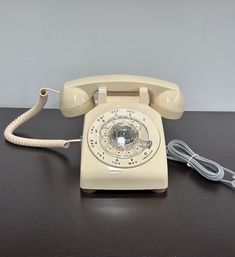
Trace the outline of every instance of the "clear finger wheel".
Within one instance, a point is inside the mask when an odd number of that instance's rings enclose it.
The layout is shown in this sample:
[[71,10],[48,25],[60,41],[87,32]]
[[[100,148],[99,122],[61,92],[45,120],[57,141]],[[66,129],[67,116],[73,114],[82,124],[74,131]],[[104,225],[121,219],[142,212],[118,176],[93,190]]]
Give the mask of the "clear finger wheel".
[[160,137],[158,129],[150,119],[144,114],[136,110],[120,108],[113,110],[104,113],[94,120],[88,132],[88,144],[90,149],[97,159],[110,166],[124,168],[128,168],[138,166],[143,164],[150,160],[156,153],[160,144]]

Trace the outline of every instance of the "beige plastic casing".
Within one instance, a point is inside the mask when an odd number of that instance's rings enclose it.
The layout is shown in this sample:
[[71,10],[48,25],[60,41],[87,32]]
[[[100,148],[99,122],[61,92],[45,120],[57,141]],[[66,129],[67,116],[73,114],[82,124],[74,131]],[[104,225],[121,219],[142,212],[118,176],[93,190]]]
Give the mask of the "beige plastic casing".
[[183,98],[178,86],[170,82],[144,76],[124,75],[104,75],[102,76],[95,76],[66,82],[60,96],[60,109],[63,115],[67,117],[75,117],[86,113],[95,106],[93,96],[99,87],[103,87],[107,88],[107,91],[120,92],[138,92],[140,87],[147,87],[150,97],[150,106],[161,114],[162,117],[170,119],[176,119],[180,118],[184,110],[184,105]]

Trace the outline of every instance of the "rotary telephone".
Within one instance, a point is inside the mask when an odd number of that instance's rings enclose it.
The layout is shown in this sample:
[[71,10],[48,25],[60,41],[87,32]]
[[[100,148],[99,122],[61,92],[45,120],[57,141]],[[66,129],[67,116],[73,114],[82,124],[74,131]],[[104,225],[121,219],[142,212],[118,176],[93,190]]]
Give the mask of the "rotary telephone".
[[[61,147],[68,148],[70,143],[82,141],[82,148],[80,178],[80,187],[84,192],[91,193],[97,190],[152,190],[159,193],[164,192],[168,186],[167,158],[177,161],[185,162],[191,167],[195,169],[207,178],[216,181],[221,181],[229,186],[234,188],[233,180],[224,180],[224,174],[235,176],[230,170],[216,171],[213,166],[211,171],[201,171],[200,156],[196,154],[184,143],[178,140],[173,141],[168,144],[167,155],[162,121],[162,117],[169,119],[178,119],[182,116],[184,109],[182,95],[177,85],[169,82],[148,77],[127,75],[105,75],[84,78],[66,82],[62,91],[53,90],[48,88],[41,88],[39,101],[28,111],[17,118],[7,126],[4,133],[5,139],[14,144],[35,147]],[[46,103],[48,96],[48,91],[54,91],[60,95],[59,105],[61,113],[66,117],[74,117],[85,114],[82,139],[61,140],[33,139],[20,137],[14,134],[15,129],[40,112]]]
[[[183,99],[177,86],[172,83],[151,78],[136,76],[114,75],[108,75],[88,78],[67,82],[61,95],[60,100],[60,109],[63,115],[67,117],[73,117],[86,113],[84,123],[81,163],[81,176],[80,185],[82,189],[89,192],[98,189],[130,189],[134,190],[141,189],[150,189],[159,192],[165,191],[168,185],[167,164],[164,135],[161,116],[172,119],[176,119],[180,118],[183,112]],[[97,90],[97,103],[94,109],[93,95]]]

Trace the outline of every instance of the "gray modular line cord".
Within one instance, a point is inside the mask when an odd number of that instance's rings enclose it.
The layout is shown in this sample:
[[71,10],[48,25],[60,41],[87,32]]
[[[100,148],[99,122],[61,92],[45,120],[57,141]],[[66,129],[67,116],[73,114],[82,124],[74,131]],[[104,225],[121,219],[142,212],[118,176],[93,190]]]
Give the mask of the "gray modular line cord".
[[201,175],[209,180],[220,182],[233,189],[235,189],[235,172],[232,171],[226,168],[211,160],[205,158],[195,153],[187,144],[182,141],[178,140],[173,140],[168,143],[168,144],[166,148],[167,150],[167,159],[179,162],[186,163],[188,167],[190,167],[200,173]]

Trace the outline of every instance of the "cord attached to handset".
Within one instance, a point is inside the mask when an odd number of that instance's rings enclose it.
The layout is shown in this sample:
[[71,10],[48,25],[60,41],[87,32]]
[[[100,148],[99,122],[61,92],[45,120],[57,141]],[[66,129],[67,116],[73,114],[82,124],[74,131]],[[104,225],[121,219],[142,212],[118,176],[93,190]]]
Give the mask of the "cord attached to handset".
[[48,91],[51,91],[59,94],[61,92],[56,90],[48,88],[41,88],[39,94],[40,96],[38,102],[29,110],[18,117],[7,126],[4,132],[4,136],[6,140],[14,144],[23,146],[38,147],[57,147],[68,148],[71,142],[81,142],[81,139],[73,139],[69,140],[55,139],[52,140],[48,139],[37,139],[27,138],[21,137],[14,135],[14,131],[23,124],[32,118],[36,115],[42,110],[46,103],[48,99]]

